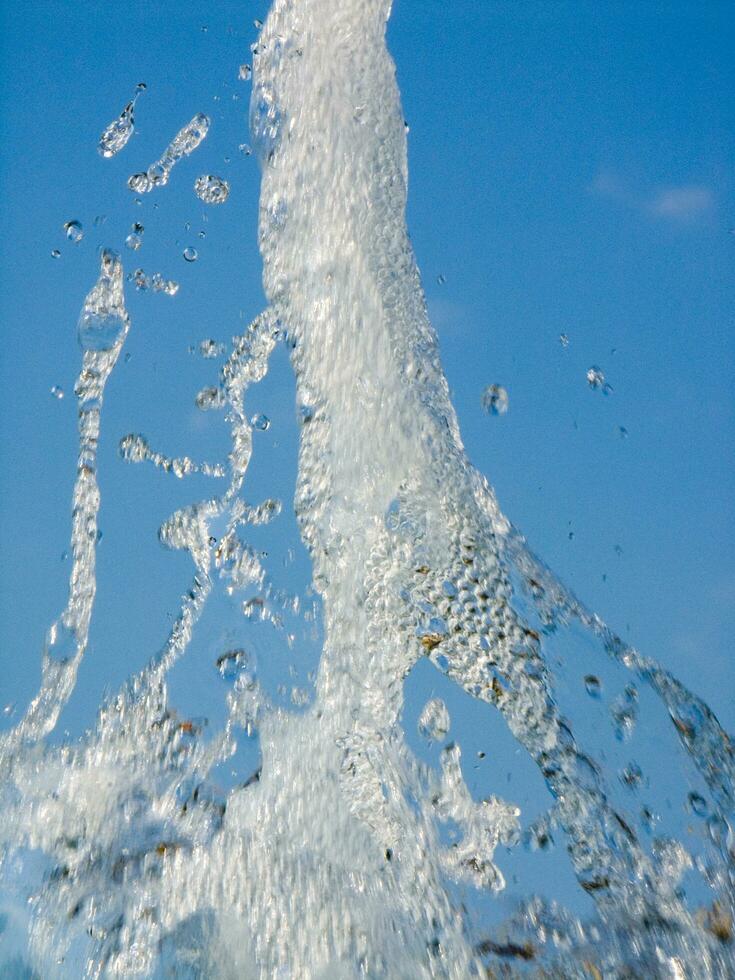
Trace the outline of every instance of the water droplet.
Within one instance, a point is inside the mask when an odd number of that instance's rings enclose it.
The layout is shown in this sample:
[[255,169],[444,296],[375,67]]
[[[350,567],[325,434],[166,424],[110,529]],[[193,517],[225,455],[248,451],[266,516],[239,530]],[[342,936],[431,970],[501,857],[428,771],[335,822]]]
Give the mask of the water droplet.
[[584,679],[585,688],[588,694],[592,697],[598,699],[601,697],[602,685],[600,679],[595,675],[587,674]]
[[51,252],[51,256],[56,259],[60,257],[61,253],[59,249],[53,249]]
[[137,234],[132,233],[127,236],[125,241],[126,247],[132,250],[136,251],[141,248],[142,242],[142,237]]
[[147,90],[147,84],[144,82],[139,82],[136,87],[136,92],[142,92]]
[[225,396],[223,390],[215,386],[211,386],[203,389],[198,393],[195,400],[197,407],[204,411],[209,410],[215,410],[221,408],[225,403]]
[[128,321],[124,304],[123,287],[123,269],[118,254],[106,248],[102,253],[99,279],[86,298],[78,324],[78,338],[81,346],[86,350],[107,350],[113,347],[124,333]]
[[565,333],[561,333],[559,336],[559,341],[562,347],[566,349],[569,345],[570,341],[568,335]]
[[161,292],[171,296],[176,295],[179,289],[179,283],[175,281],[166,279],[158,272],[151,277],[151,284],[154,291]]
[[198,348],[199,354],[206,359],[213,359],[223,355],[226,349],[225,345],[210,338],[211,339],[205,339],[200,342]]
[[50,390],[51,395],[58,400],[62,400],[64,397],[64,391],[62,387],[58,385],[53,385]]
[[596,390],[601,390],[606,395],[614,389],[606,381],[604,373],[598,366],[594,365],[588,369],[586,375],[587,381],[591,389]]
[[198,253],[196,249],[190,246],[185,248],[183,252],[183,256],[186,261],[191,263],[196,261],[198,257]]
[[509,403],[509,398],[507,390],[502,385],[493,384],[486,387],[482,395],[482,406],[487,414],[499,416],[503,415],[507,412]]
[[446,283],[446,278],[444,274],[439,274],[437,277],[437,284],[442,285]]
[[251,66],[245,63],[240,65],[238,73],[238,78],[241,80],[246,81],[250,79],[252,73]]
[[448,710],[442,699],[435,698],[428,701],[421,712],[418,722],[418,730],[421,735],[431,741],[437,741],[442,739],[448,734],[450,727],[450,718]]
[[204,203],[216,205],[224,203],[227,199],[229,195],[229,186],[228,182],[214,175],[202,175],[196,179],[194,186],[195,193]]
[[256,18],[254,21],[254,25],[257,30],[261,29],[263,25],[263,22],[259,19]]
[[82,224],[77,220],[71,220],[64,223],[63,228],[67,238],[74,243],[78,243],[82,240],[84,233]]
[[245,156],[250,156],[252,153],[252,148],[247,144],[244,143],[239,145],[239,152]]
[[144,193],[150,190],[151,184],[148,174],[140,172],[132,175],[127,182],[129,189],[136,193]]
[[134,130],[134,111],[135,99],[132,99],[124,108],[117,119],[113,120],[106,128],[100,137],[97,148],[100,155],[105,158],[111,158],[123,149],[128,142]]
[[105,223],[107,219],[105,215],[98,215],[94,217],[93,223],[94,227],[100,227]]
[[270,426],[271,423],[269,418],[263,414],[256,414],[251,419],[251,425],[256,429],[263,431],[267,430]]
[[138,463],[147,459],[150,452],[148,443],[144,436],[132,433],[120,439],[119,448],[120,456],[127,462]]
[[641,768],[636,763],[632,762],[621,772],[621,778],[624,784],[631,789],[636,789],[641,783],[643,776]]
[[628,436],[628,429],[623,426],[619,426],[618,429],[618,433],[621,439],[626,439]]

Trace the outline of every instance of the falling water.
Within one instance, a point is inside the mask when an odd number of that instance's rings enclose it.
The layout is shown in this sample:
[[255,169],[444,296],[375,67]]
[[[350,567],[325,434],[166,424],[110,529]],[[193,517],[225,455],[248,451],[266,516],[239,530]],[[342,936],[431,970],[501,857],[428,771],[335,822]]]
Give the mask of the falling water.
[[[165,646],[150,664],[101,706],[95,726],[78,742],[56,745],[48,738],[71,695],[87,641],[94,600],[99,493],[96,455],[104,389],[130,329],[119,257],[108,250],[80,315],[79,456],[73,500],[72,563],[68,605],[49,631],[40,692],[0,744],[0,846],[8,888],[28,911],[27,974],[45,978],[147,976],[288,978],[534,976],[575,978],[721,978],[733,971],[733,756],[731,742],[709,709],[662,668],[624,643],[562,586],[501,512],[490,485],[466,458],[405,226],[407,165],[405,122],[384,35],[390,0],[275,0],[254,53],[251,128],[262,171],[259,237],[268,307],[232,345],[216,384],[195,397],[200,408],[224,409],[232,445],[225,465],[167,456],[135,433],[123,438],[119,451],[128,463],[148,462],[181,478],[195,472],[219,481],[212,496],[179,508],[159,528],[162,545],[189,553],[193,575]],[[276,345],[288,347],[296,380],[300,441],[295,509],[319,601],[323,642],[312,698],[293,687],[290,707],[270,695],[247,648],[224,649],[214,665],[226,684],[226,722],[214,733],[177,714],[166,683],[215,591],[237,597],[246,623],[267,622],[285,639],[284,617],[308,618],[299,600],[278,589],[250,535],[279,516],[279,501],[245,502],[255,431],[266,429],[245,408],[246,392],[264,378]],[[405,688],[422,665],[478,706],[489,726],[498,717],[545,788],[545,807],[529,819],[512,795],[474,798],[468,779],[469,764],[446,702],[436,696],[423,706],[417,723],[424,742],[440,745],[437,766],[419,759],[404,728]],[[499,855],[527,850],[536,863],[554,840],[563,847],[585,905],[571,910],[558,898],[553,879],[497,916],[506,880]],[[261,761],[224,789],[214,770],[257,734]],[[195,134],[179,135],[161,160],[154,184],[207,133],[198,122]],[[660,781],[688,810],[685,822],[654,809]],[[13,871],[26,855],[42,855],[39,872],[22,877]]]

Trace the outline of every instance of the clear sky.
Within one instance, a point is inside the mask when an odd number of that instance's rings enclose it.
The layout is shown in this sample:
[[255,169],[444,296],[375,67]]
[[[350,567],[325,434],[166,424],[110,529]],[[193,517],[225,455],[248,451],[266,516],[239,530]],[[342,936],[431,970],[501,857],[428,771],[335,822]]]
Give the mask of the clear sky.
[[[468,453],[495,487],[505,511],[549,565],[624,637],[662,662],[708,702],[728,730],[735,730],[735,525],[734,308],[735,200],[733,117],[735,14],[727,2],[531,2],[527,0],[396,0],[389,30],[409,130],[409,226]],[[108,386],[102,423],[99,588],[90,645],[64,725],[73,733],[90,722],[103,690],[114,690],[162,646],[193,569],[185,554],[163,551],[155,533],[172,509],[217,491],[203,476],[183,481],[119,459],[117,443],[128,432],[143,432],[157,451],[214,462],[227,452],[226,428],[218,414],[197,411],[194,394],[217,379],[217,363],[189,352],[204,337],[225,342],[263,308],[256,230],[259,176],[255,158],[244,155],[250,83],[237,79],[268,5],[264,1],[79,3],[75,0],[33,0],[0,8],[0,176],[5,190],[0,248],[0,548],[4,570],[0,599],[0,720],[0,727],[14,721],[37,689],[43,636],[66,602],[71,493],[76,463],[74,380],[81,362],[75,326],[84,297],[97,277],[99,245],[118,248],[128,271],[140,267],[180,282],[176,297],[127,290],[133,329]],[[298,435],[290,370],[282,350],[249,404],[273,423],[257,437],[247,486],[251,501],[278,495],[285,512],[261,537],[274,577],[287,588],[305,588],[309,572],[291,512]],[[539,780],[498,719],[423,666],[409,686],[407,729],[428,693],[441,693],[466,721],[465,758],[489,747],[520,783]],[[172,689],[181,710],[217,718],[224,689],[200,683],[225,644],[237,640],[243,620],[220,600],[208,611]],[[211,115],[212,131],[194,155],[177,166],[168,185],[136,204],[125,180],[157,159],[170,139],[197,111]],[[138,82],[148,84],[136,107],[136,134],[118,157],[104,161],[96,151],[98,136],[131,97]],[[231,182],[230,200],[220,208],[205,208],[192,193],[194,179],[207,172]],[[481,391],[492,382],[508,388],[508,414],[491,418],[481,411]],[[290,665],[280,645],[263,636],[257,652],[276,678]],[[612,392],[591,391],[585,376],[592,364],[602,368]],[[78,245],[66,240],[61,226],[70,219],[82,221],[85,235]],[[136,220],[146,226],[140,251],[122,245]],[[299,656],[302,680],[317,656],[318,639]],[[549,857],[553,874],[572,879],[564,862]],[[188,245],[199,250],[196,263],[182,259]],[[536,806],[533,787],[520,804]]]
[[[502,505],[536,550],[582,598],[641,650],[658,658],[707,700],[728,729],[735,728],[732,640],[735,624],[733,267],[735,260],[733,150],[733,11],[726,2],[494,2],[490,0],[396,0],[389,33],[409,126],[409,226],[469,455],[495,486]],[[117,456],[118,439],[141,430],[160,451],[214,461],[227,449],[222,420],[194,408],[195,391],[216,381],[216,364],[188,352],[203,337],[226,340],[263,307],[256,233],[258,174],[256,161],[237,150],[247,140],[248,84],[236,76],[268,6],[264,2],[106,3],[36,0],[1,7],[0,175],[5,189],[0,250],[2,349],[0,365],[0,535],[4,572],[0,601],[0,701],[22,706],[36,690],[44,631],[65,605],[70,498],[75,468],[75,407],[72,390],[80,356],[75,334],[79,309],[97,274],[97,245],[118,247],[128,270],[158,271],[182,284],[177,297],[129,292],[131,358],[113,373],[103,416],[98,604],[89,655],[80,674],[80,719],[107,684],[113,688],[160,647],[191,572],[186,556],[162,551],[155,530],[172,508],[214,491],[203,477],[181,482],[147,468],[126,466]],[[273,419],[268,433],[257,433],[251,496],[280,495],[285,501],[284,531],[268,538],[274,557],[294,544],[290,506],[297,436],[289,371],[282,353],[252,407]],[[136,205],[125,179],[155,160],[176,131],[199,110],[212,116],[212,130],[200,149],[176,168],[168,186]],[[143,80],[149,86],[137,103],[137,134],[114,160],[104,160],[95,152],[98,137]],[[193,180],[211,172],[231,181],[231,198],[223,208],[205,208],[192,194]],[[488,418],[480,407],[482,389],[494,382],[509,390],[508,415]],[[613,390],[606,396],[588,387],[585,374],[599,364]],[[134,220],[146,227],[140,252],[122,247]],[[65,240],[62,224],[80,220],[86,233],[78,245]],[[190,244],[200,252],[196,264],[185,263],[181,251]],[[303,554],[284,575],[307,576]]]

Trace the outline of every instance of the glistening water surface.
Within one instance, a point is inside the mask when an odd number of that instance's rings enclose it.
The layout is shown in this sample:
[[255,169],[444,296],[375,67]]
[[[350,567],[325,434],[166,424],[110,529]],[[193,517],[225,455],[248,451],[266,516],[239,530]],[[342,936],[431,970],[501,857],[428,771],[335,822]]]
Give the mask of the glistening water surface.
[[[501,511],[492,488],[466,457],[406,228],[407,128],[384,35],[390,6],[385,0],[275,0],[251,51],[250,143],[262,169],[257,235],[263,264],[264,307],[227,344],[214,329],[191,352],[210,368],[206,385],[190,393],[198,418],[221,417],[205,459],[183,450],[175,430],[150,437],[130,426],[117,440],[123,479],[136,480],[136,468],[177,483],[177,503],[158,520],[158,540],[184,575],[180,602],[161,650],[130,653],[138,668],[109,689],[85,731],[62,730],[88,650],[97,589],[102,473],[99,457],[108,384],[122,367],[137,324],[128,311],[128,293],[163,303],[184,299],[167,269],[149,274],[135,266],[142,245],[102,249],[77,322],[82,361],[74,391],[79,432],[66,604],[47,632],[39,691],[5,729],[0,747],[5,935],[11,937],[5,972],[42,977],[451,977],[519,975],[573,977],[726,977],[733,968],[733,754],[730,740],[707,705],[656,662],[622,640],[560,582]],[[257,460],[274,428],[251,399],[287,355],[293,372],[298,445],[294,508],[300,541],[285,547],[275,531],[292,504],[266,488],[280,476]],[[198,111],[152,164],[129,179],[131,194],[164,194],[215,127]],[[204,206],[234,206],[229,182],[199,168],[189,190]],[[493,382],[481,396],[488,414],[513,411],[507,390]],[[615,394],[600,367],[588,369],[589,398]],[[189,227],[180,259],[193,264],[207,232]],[[137,629],[133,615],[124,625],[124,644],[135,648]],[[133,113],[101,138],[116,145]],[[151,234],[155,209],[132,235]],[[156,380],[157,398],[170,399],[164,380]],[[473,773],[489,769],[491,790]]]

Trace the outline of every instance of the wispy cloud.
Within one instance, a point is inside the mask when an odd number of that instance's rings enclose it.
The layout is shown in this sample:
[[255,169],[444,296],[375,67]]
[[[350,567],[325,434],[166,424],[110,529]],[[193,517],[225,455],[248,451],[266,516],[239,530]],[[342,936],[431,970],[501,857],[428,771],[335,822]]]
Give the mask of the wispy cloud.
[[596,175],[589,188],[591,193],[626,205],[640,212],[651,215],[657,218],[680,222],[692,221],[703,216],[714,208],[715,202],[714,194],[710,188],[701,184],[658,186],[647,192],[643,192],[632,189],[620,176],[609,170],[602,170]]
[[688,220],[696,217],[712,209],[714,202],[712,191],[704,186],[691,185],[687,186],[662,188],[649,203],[649,208],[651,212],[657,215],[678,220]]

